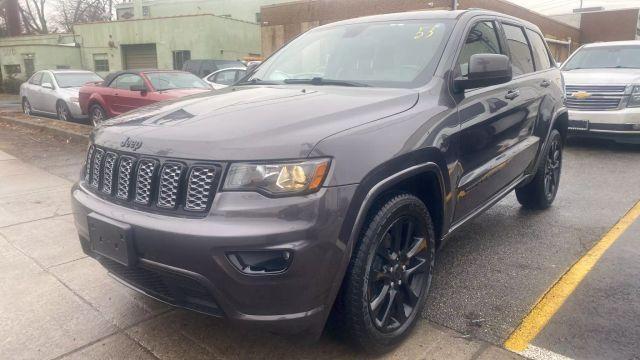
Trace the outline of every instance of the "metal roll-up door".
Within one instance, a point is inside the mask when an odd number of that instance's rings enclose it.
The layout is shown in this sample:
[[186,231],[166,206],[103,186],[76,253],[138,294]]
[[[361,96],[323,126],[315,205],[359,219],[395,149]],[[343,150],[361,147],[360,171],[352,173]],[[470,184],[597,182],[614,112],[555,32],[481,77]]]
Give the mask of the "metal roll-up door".
[[136,45],[122,45],[124,69],[153,69],[157,68],[157,59],[156,44],[138,44]]

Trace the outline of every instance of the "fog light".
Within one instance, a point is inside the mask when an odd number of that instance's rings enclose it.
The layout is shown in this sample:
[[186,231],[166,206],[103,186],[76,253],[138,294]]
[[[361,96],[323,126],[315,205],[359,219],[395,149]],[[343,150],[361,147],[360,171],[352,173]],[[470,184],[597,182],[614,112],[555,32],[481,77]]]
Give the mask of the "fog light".
[[290,266],[292,259],[292,252],[285,250],[281,251],[244,251],[228,253],[227,256],[230,261],[237,269],[246,274],[256,275],[265,274],[272,274],[284,272]]

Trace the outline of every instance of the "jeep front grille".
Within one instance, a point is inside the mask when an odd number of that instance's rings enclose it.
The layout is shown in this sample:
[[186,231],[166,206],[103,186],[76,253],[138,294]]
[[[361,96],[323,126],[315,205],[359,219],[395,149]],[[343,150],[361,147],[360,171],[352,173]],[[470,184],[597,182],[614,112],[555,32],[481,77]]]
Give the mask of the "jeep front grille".
[[222,165],[218,163],[207,163],[172,159],[163,159],[131,154],[122,154],[92,145],[88,150],[84,178],[84,182],[89,190],[112,202],[142,210],[168,212],[185,216],[203,216],[209,208],[215,195],[222,170]]

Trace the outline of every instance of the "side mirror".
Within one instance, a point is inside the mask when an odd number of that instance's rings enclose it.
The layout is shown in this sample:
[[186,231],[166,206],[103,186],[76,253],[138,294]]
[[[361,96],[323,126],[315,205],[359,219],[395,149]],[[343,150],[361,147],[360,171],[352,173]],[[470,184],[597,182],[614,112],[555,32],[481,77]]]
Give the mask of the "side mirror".
[[454,86],[457,91],[463,91],[463,90],[483,87],[505,83],[512,80],[512,70],[509,58],[505,55],[499,54],[475,54],[470,57],[469,64],[469,71],[467,77],[459,77],[454,80]]
[[52,84],[50,83],[43,83],[41,85],[43,88],[52,89],[50,90],[54,89]]
[[130,87],[130,91],[134,91],[138,92],[145,93],[148,91],[145,85],[131,85]]

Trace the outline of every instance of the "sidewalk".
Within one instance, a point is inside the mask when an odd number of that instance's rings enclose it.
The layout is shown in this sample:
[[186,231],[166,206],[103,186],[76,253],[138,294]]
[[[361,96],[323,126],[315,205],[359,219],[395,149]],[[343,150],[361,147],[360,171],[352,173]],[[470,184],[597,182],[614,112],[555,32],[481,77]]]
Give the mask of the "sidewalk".
[[[313,346],[304,347],[265,333],[232,328],[224,321],[191,312],[173,309],[132,291],[111,279],[95,261],[85,256],[79,246],[69,203],[71,182],[47,172],[0,151],[0,288],[3,292],[0,301],[0,352],[3,358],[18,359],[133,359],[243,359],[252,358],[275,359],[341,359],[364,358],[362,354],[355,353],[343,343],[327,336]],[[519,359],[517,355],[485,342],[466,338],[456,332],[422,320],[415,329],[410,339],[383,359]]]

